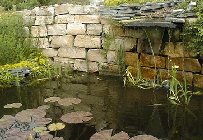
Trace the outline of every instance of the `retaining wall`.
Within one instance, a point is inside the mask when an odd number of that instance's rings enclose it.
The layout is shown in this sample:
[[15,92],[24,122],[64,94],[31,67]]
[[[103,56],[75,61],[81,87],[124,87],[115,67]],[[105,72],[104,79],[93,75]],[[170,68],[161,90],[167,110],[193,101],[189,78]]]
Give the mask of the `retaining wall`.
[[[139,69],[141,72],[144,79],[152,79],[157,76],[164,80],[169,78],[168,72],[172,65],[178,65],[178,78],[182,81],[185,74],[188,83],[193,84],[198,87],[203,87],[203,66],[196,54],[186,51],[180,37],[180,29],[169,31],[173,34],[168,34],[168,29],[162,28],[127,28],[114,24],[109,20],[103,18],[98,14],[99,8],[97,7],[86,6],[67,4],[60,5],[56,5],[47,7],[37,7],[32,10],[25,10],[22,12],[25,20],[28,25],[32,25],[30,31],[35,42],[47,57],[48,56],[52,61],[71,66],[75,70],[89,72],[98,72],[108,74],[120,74],[121,65],[130,70],[135,77]],[[141,68],[136,67],[139,60]]]

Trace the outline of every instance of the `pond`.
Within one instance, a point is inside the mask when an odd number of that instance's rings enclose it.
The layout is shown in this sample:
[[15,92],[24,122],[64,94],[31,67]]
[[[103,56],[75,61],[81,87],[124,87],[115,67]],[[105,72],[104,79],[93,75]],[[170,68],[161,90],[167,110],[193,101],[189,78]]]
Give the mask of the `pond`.
[[[93,119],[86,123],[80,124],[66,124],[66,128],[58,132],[57,136],[61,136],[66,140],[89,140],[92,135],[98,131],[108,129],[112,129],[116,133],[123,131],[132,137],[136,135],[145,134],[152,135],[160,139],[189,140],[203,140],[203,96],[193,96],[188,107],[179,107],[168,104],[167,97],[167,93],[166,89],[143,90],[138,88],[133,87],[129,88],[123,87],[123,83],[121,78],[117,77],[91,75],[80,73],[67,78],[63,78],[59,80],[52,80],[31,88],[22,87],[18,88],[1,89],[0,96],[0,119],[4,115],[13,115],[22,110],[36,108],[44,104],[48,104],[51,106],[47,111],[46,117],[52,118],[52,122],[61,122],[60,117],[68,112],[79,111],[85,111],[93,113]],[[50,97],[55,97],[66,98],[72,97],[81,99],[81,103],[77,105],[73,105],[68,107],[61,106],[55,103],[44,103],[44,99]],[[17,102],[22,103],[22,107],[18,109],[4,109],[5,104]]]

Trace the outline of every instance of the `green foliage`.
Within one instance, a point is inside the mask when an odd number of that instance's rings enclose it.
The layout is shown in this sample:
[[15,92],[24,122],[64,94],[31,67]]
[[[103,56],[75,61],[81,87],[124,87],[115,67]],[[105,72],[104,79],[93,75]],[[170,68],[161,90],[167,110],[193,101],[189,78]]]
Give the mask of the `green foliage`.
[[4,10],[12,10],[15,6],[18,10],[23,9],[30,9],[37,6],[42,6],[54,4],[59,3],[62,1],[60,0],[1,0],[0,2],[0,6],[2,6],[6,9]]
[[32,43],[31,39],[27,38],[29,33],[27,33],[24,27],[22,16],[18,15],[14,13],[9,12],[7,13],[4,12],[0,14],[0,59],[0,65],[2,65],[10,63],[15,63],[25,60],[34,56],[37,51],[36,49],[32,47]]
[[125,52],[123,47],[121,46],[120,45],[117,49],[117,53],[116,51],[117,55],[117,63],[119,67],[120,73],[124,73],[125,69],[125,57],[124,59],[125,55]]
[[165,0],[105,0],[105,2],[104,2],[106,6],[114,6],[124,3],[139,3],[154,2],[161,2]]
[[183,40],[187,49],[195,52],[198,54],[203,52],[203,1],[201,0],[197,0],[197,6],[194,10],[197,14],[197,21],[193,23],[187,23],[184,28],[183,35]]

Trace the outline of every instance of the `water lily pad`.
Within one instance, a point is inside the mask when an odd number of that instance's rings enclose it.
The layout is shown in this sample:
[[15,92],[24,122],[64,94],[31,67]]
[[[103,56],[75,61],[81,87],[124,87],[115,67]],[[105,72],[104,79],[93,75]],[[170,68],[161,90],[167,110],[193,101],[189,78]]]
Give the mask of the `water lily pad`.
[[28,110],[24,110],[18,113],[17,113],[15,117],[17,121],[22,122],[31,122],[33,118],[34,121],[37,121],[45,117],[46,113],[44,110],[38,109],[26,109]]
[[78,104],[82,101],[78,98],[63,98],[65,99],[60,99],[58,102],[58,104],[64,106],[68,106],[76,104]]
[[47,128],[45,127],[37,127],[33,128],[33,130],[34,132],[41,133],[47,130]]
[[60,97],[48,97],[50,98],[46,98],[44,101],[45,103],[49,102],[53,103],[56,102],[60,100]]
[[79,112],[74,112],[68,113],[62,116],[61,119],[63,122],[70,123],[81,123],[86,122],[92,119],[93,118],[91,113],[90,112],[78,111]]
[[50,108],[50,106],[48,105],[43,105],[41,106],[40,106],[36,109],[46,110]]
[[155,137],[150,135],[140,135],[133,137],[128,140],[157,140],[159,139]]
[[121,132],[116,134],[113,136],[112,135],[112,131],[114,130],[111,129],[109,130],[104,130],[96,133],[89,139],[92,140],[110,140],[108,139],[115,140],[129,140],[129,138],[128,134],[122,131]]
[[20,103],[11,103],[13,104],[8,104],[3,107],[5,108],[19,108],[23,105]]
[[7,128],[9,128],[15,121],[15,117],[14,117],[10,115],[4,115],[0,120],[0,129]]
[[49,125],[48,128],[50,131],[56,131],[61,130],[65,128],[65,124],[61,123],[53,123]]

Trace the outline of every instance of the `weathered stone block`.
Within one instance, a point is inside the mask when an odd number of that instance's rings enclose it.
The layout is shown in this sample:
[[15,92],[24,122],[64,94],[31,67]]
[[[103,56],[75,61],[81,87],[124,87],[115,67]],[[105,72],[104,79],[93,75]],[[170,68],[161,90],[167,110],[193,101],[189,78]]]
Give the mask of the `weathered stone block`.
[[54,20],[53,16],[36,16],[35,25],[43,25],[52,24]]
[[136,49],[136,40],[135,40],[132,38],[118,37],[119,38],[115,38],[111,43],[109,49],[112,50],[118,50],[121,46],[124,50],[125,51],[130,51]]
[[85,48],[78,48],[74,47],[70,47],[68,48],[59,48],[58,52],[58,56],[61,57],[74,58],[78,58],[79,59],[80,58],[85,59],[86,57],[86,52]]
[[127,68],[130,73],[131,73],[134,78],[136,78],[138,73],[138,70],[136,65],[132,66],[128,66]]
[[126,52],[125,53],[125,64],[129,66],[137,66],[138,61],[139,61],[138,57],[138,53]]
[[201,74],[203,74],[203,63],[202,65],[202,69]]
[[72,5],[70,8],[69,13],[72,15],[78,15],[82,14],[86,14],[88,13],[84,11],[84,6],[80,5]]
[[85,5],[84,8],[84,13],[89,14],[93,14],[98,13],[99,9],[99,7],[94,7],[90,5]]
[[103,63],[99,65],[99,72],[100,74],[109,75],[120,75],[119,66],[117,65],[111,64]]
[[195,74],[194,75],[194,86],[196,87],[203,88],[203,75]]
[[107,54],[107,62],[111,64],[116,64],[117,62],[117,56],[116,51],[108,51]]
[[43,49],[42,51],[44,55],[45,53],[45,56],[50,57],[55,57],[59,54],[58,53],[57,49],[47,48],[48,49]]
[[69,23],[67,26],[67,34],[74,35],[82,35],[86,33],[86,28],[85,24],[77,23]]
[[67,31],[66,30],[66,24],[55,24],[53,25],[49,25],[47,26],[48,30],[48,35],[65,35]]
[[87,34],[90,35],[101,35],[102,31],[102,25],[100,24],[87,24]]
[[74,42],[74,46],[88,48],[101,48],[101,37],[99,36],[95,36],[81,35],[77,35]]
[[164,57],[158,56],[154,56],[146,54],[141,54],[140,58],[141,64],[141,66],[151,67],[155,67],[156,65],[156,68],[165,68],[166,64],[165,65],[166,61],[166,58]]
[[163,54],[168,56],[171,57],[196,57],[196,54],[195,53],[191,51],[187,51],[185,48],[184,44],[182,42],[178,42],[174,44],[173,42],[169,42],[171,43],[166,43],[165,47],[163,51]]
[[76,15],[75,18],[75,22],[82,23],[100,23],[100,16],[98,15]]
[[110,24],[111,25],[109,29],[110,33],[111,34],[116,37],[118,36],[122,37],[126,37],[125,34],[125,30],[122,26],[118,26]]
[[167,64],[167,68],[171,69],[171,67],[175,65],[179,66],[178,70],[183,70],[193,72],[200,72],[201,70],[201,66],[198,60],[199,59],[185,58],[171,58],[168,60],[167,58],[166,66]]
[[157,71],[159,71],[158,75],[162,81],[167,80],[169,80],[171,78],[170,71],[171,70],[164,69],[160,69]]
[[22,12],[22,15],[25,16],[35,16],[36,15],[35,11],[31,10],[24,9]]
[[62,4],[60,5],[56,5],[55,7],[55,11],[56,15],[64,14],[68,14],[70,10],[70,8],[74,5],[70,4]]
[[89,51],[88,49],[87,55],[87,59],[90,61],[102,63],[107,61],[102,51],[103,50],[95,49],[90,49]]
[[124,36],[129,37],[142,39],[147,37],[146,36],[144,30],[140,29],[136,29],[138,28],[134,29],[125,29],[124,32]]
[[75,70],[89,72],[97,72],[98,70],[98,64],[95,62],[88,62],[88,65],[86,61],[87,60],[76,59],[75,61],[74,68]]
[[35,23],[35,21],[36,17],[34,16],[23,16],[23,18],[25,25],[34,25]]
[[33,38],[33,43],[35,47],[42,48],[49,48],[50,47],[49,43],[48,38]]
[[34,37],[43,37],[47,36],[47,30],[46,26],[32,26],[31,29],[31,35]]
[[35,7],[32,11],[38,16],[53,16],[54,14],[54,7],[52,6],[48,6],[50,7]]
[[55,57],[54,58],[54,62],[64,64],[70,64],[71,67],[72,65],[72,63],[73,65],[75,61],[74,60],[74,59],[67,58]]
[[72,35],[66,35],[64,36],[54,36],[50,39],[51,41],[51,47],[53,48],[68,47],[72,47],[73,46],[74,38]]
[[74,16],[72,15],[67,15],[69,14],[65,15],[57,15],[55,18],[55,23],[73,23],[74,21]]
[[156,78],[156,71],[157,70],[146,67],[141,67],[141,70],[142,78],[147,80],[151,80]]

